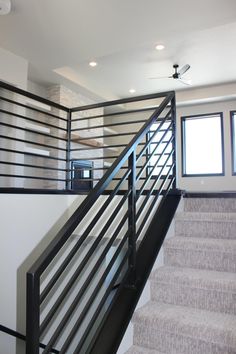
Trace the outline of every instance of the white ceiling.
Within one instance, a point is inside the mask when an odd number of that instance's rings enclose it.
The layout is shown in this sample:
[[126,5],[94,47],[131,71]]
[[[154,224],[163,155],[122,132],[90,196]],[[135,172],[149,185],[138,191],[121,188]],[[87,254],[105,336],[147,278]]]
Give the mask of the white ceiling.
[[[187,63],[191,65],[191,69],[186,74],[186,78],[192,78],[192,87],[196,87],[236,81],[236,0],[230,0],[124,0],[12,0],[12,10],[10,14],[0,17],[0,46],[28,60],[30,64],[30,78],[45,85],[57,82],[61,82],[75,88],[76,84],[105,98],[112,98],[130,96],[129,89],[135,87],[137,95],[175,89],[187,89],[184,85],[171,79],[152,80],[148,77],[172,75],[172,65],[177,63],[181,66]],[[160,52],[156,51],[154,46],[159,43],[165,44],[166,49]],[[98,61],[97,67],[91,68],[87,63],[92,60]]]

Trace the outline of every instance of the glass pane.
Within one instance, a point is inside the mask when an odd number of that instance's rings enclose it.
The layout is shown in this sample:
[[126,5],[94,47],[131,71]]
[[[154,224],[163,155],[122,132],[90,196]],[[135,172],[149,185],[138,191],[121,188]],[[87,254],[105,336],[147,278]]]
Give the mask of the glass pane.
[[185,174],[219,174],[223,172],[222,155],[222,142],[221,119],[220,115],[214,116],[191,118],[184,120],[185,142]]

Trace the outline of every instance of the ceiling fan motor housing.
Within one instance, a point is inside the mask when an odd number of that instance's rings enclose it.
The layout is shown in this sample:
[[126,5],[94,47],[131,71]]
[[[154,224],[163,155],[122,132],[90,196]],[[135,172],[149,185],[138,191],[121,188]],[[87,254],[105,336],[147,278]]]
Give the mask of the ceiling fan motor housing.
[[178,64],[174,64],[173,67],[175,71],[175,73],[171,76],[175,79],[178,79],[179,77],[179,73],[177,72],[179,65]]

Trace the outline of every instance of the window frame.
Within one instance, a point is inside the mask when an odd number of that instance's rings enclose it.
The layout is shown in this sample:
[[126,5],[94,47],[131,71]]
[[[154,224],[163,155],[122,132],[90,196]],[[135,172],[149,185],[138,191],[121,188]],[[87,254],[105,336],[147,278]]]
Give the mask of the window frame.
[[[223,116],[223,112],[215,112],[213,113],[209,113],[192,115],[184,116],[181,117],[181,173],[182,177],[208,177],[221,176],[225,176],[225,161],[224,140],[224,129]],[[186,173],[186,147],[185,128],[185,124],[186,120],[191,119],[200,119],[204,117],[206,118],[213,116],[219,116],[220,120],[221,134],[221,154],[222,168],[222,172],[220,173],[199,173],[192,174]]]
[[233,120],[235,115],[236,118],[236,110],[232,110],[231,112],[230,110],[230,126],[231,144],[231,160],[232,176],[236,176],[236,166],[234,166],[234,160],[236,159],[236,155],[234,158],[234,154],[236,147],[236,139],[234,139],[234,136],[236,136],[236,124],[235,126]]

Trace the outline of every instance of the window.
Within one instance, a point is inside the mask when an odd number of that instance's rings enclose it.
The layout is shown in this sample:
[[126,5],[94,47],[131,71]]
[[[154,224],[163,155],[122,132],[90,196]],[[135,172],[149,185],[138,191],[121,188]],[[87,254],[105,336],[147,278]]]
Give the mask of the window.
[[233,175],[236,175],[236,111],[231,111],[231,133],[232,151],[232,169]]
[[224,175],[223,146],[223,117],[222,113],[213,113],[215,114],[200,115],[194,116],[182,117],[182,176],[196,176],[219,175]]

